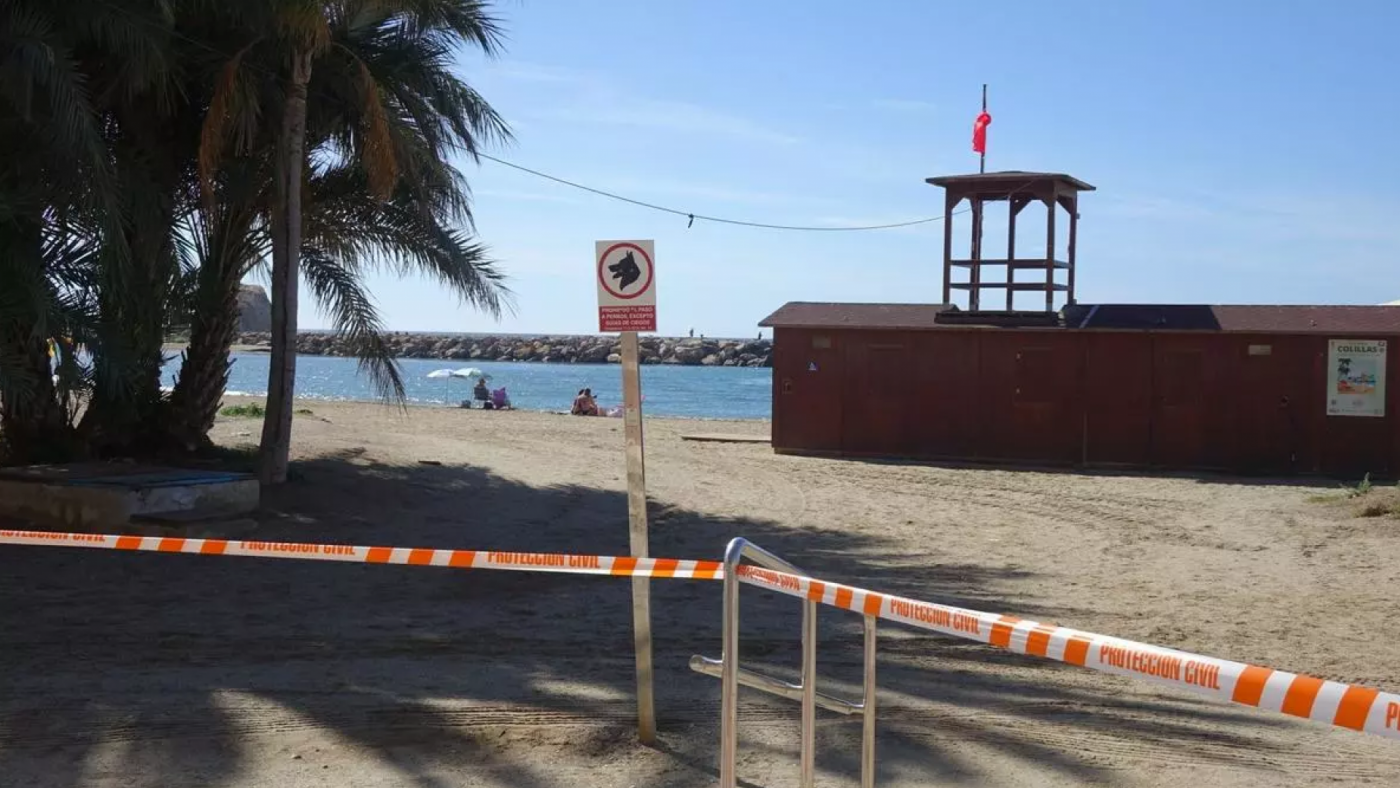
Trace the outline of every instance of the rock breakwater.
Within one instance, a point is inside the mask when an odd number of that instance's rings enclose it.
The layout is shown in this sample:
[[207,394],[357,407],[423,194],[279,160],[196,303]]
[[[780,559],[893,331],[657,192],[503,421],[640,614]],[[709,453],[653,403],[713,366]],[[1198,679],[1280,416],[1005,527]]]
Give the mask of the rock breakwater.
[[[478,336],[393,333],[385,337],[399,358],[438,359],[457,361],[506,361],[552,363],[619,363],[621,350],[616,336]],[[727,340],[696,338],[668,338],[645,336],[641,338],[641,359],[644,364],[669,364],[690,366],[771,367],[772,345],[770,340]],[[298,354],[329,356],[353,356],[353,350],[335,334],[309,332],[298,334],[297,347]],[[261,350],[270,347],[270,337],[267,333],[253,332],[238,335],[237,344]]]

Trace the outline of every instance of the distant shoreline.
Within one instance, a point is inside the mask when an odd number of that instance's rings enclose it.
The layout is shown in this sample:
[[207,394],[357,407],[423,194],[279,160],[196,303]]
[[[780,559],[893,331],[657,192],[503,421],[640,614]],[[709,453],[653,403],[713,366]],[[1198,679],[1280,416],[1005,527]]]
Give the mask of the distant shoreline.
[[[497,417],[511,413],[535,413],[580,418],[599,418],[607,421],[609,417],[582,417],[572,416],[565,410],[530,408],[518,408],[497,412],[474,409],[462,409],[446,404],[437,404],[422,402],[408,402],[404,406],[412,410],[457,411],[466,410],[487,417]],[[772,422],[771,416],[761,417],[723,416],[687,416],[667,415],[661,416],[644,414],[645,421],[690,422],[726,422],[751,424]],[[370,405],[397,408],[396,404],[369,399],[310,397],[297,396],[294,400],[296,405],[313,411],[310,415],[314,415],[314,408],[318,403],[330,405]],[[266,403],[267,395],[236,392],[225,392],[222,398],[221,408],[230,404],[241,404],[251,402]],[[620,418],[611,420],[620,422]]]
[[[604,364],[621,362],[618,337],[595,335],[505,335],[425,334],[394,332],[385,336],[395,358],[574,364]],[[645,364],[763,368],[771,367],[772,341],[767,339],[741,340],[697,337],[673,338],[646,336],[641,338],[640,360]],[[297,338],[297,355],[351,357],[354,349],[334,334],[322,332],[300,332]],[[233,348],[237,352],[269,352],[270,334],[250,332],[237,335]],[[178,349],[182,344],[167,343],[167,349]]]

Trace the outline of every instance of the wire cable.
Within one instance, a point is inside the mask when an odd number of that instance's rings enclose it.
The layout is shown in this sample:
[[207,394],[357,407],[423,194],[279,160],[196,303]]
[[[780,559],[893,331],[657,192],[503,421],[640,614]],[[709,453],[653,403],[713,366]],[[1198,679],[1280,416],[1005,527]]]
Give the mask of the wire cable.
[[[833,232],[850,231],[866,231],[890,229],[919,225],[942,220],[943,215],[903,222],[877,225],[855,226],[809,226],[772,224],[704,215],[667,207],[627,197],[572,181],[507,161],[485,153],[476,152],[477,157],[557,183],[607,198],[662,212],[687,218],[692,225],[696,220],[754,228],[791,231]],[[969,212],[969,208],[954,213],[958,215]]]

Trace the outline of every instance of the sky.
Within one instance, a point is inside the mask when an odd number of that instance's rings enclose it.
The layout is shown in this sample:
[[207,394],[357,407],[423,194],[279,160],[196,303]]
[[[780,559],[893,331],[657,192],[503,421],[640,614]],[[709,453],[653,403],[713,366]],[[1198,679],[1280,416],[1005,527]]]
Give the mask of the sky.
[[[977,170],[969,139],[983,83],[989,84],[988,168],[1066,172],[1098,187],[1081,197],[1077,281],[1079,302],[1373,304],[1400,298],[1400,46],[1400,2],[1290,0],[983,2],[776,0],[505,0],[496,6],[507,30],[506,52],[495,60],[464,52],[459,71],[511,123],[515,139],[486,152],[526,167],[677,210],[766,223],[846,227],[907,221],[942,214],[942,192],[924,178]],[[788,232],[696,222],[588,194],[489,162],[458,161],[473,188],[476,231],[509,278],[515,310],[498,321],[463,305],[431,281],[375,274],[370,283],[386,325],[396,331],[596,333],[595,240],[655,239],[659,333],[755,336],[758,322],[788,300],[936,303],[941,300],[942,222],[873,232]],[[1001,256],[1005,208],[988,208],[984,256]],[[1023,219],[1017,244],[1044,243],[1043,208],[1037,221]],[[303,328],[329,327],[309,299],[301,305]],[[955,219],[955,241],[965,249],[969,227]]]

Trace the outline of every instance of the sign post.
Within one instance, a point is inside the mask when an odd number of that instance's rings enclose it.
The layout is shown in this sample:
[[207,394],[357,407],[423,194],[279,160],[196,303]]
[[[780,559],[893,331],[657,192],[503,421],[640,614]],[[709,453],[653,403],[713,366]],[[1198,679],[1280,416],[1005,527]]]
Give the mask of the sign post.
[[[638,331],[656,331],[654,241],[598,241],[595,246],[595,256],[600,332],[620,331],[630,544],[631,555],[638,558],[649,557],[645,478],[644,443]],[[656,733],[649,584],[649,578],[633,577],[633,612],[637,689],[639,740],[645,744],[654,743]]]

